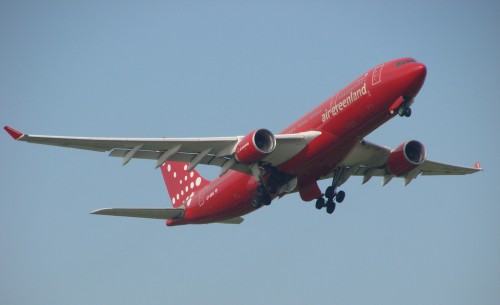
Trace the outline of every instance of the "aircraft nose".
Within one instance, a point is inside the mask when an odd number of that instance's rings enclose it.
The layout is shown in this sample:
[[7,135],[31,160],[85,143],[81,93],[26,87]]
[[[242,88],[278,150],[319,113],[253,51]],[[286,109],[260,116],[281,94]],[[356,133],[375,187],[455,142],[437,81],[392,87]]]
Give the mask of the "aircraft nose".
[[426,77],[427,71],[427,69],[425,65],[421,63],[414,63],[410,66],[409,64],[407,75],[410,82],[406,95],[412,97],[416,96],[422,87],[424,83]]

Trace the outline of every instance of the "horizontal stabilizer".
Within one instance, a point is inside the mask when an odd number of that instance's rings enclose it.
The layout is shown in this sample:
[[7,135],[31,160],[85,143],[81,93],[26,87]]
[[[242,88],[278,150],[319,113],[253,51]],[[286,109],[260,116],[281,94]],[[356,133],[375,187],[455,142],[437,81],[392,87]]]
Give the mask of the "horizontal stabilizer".
[[162,220],[178,218],[182,217],[184,210],[183,208],[104,208],[91,212],[91,214],[102,215],[114,216],[135,217],[141,218],[162,219]]

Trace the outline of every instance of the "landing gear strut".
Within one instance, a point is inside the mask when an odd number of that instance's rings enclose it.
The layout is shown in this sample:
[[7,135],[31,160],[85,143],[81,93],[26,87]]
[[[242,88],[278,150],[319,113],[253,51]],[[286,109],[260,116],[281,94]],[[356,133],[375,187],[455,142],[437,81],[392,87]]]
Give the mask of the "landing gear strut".
[[325,199],[323,196],[317,199],[316,203],[316,207],[318,210],[326,207],[327,214],[332,214],[336,207],[336,202],[341,204],[345,198],[345,191],[337,191],[337,187],[339,182],[339,180],[342,175],[344,168],[340,167],[334,173],[333,179],[332,181],[332,185],[327,188],[324,195],[327,199],[325,204]]

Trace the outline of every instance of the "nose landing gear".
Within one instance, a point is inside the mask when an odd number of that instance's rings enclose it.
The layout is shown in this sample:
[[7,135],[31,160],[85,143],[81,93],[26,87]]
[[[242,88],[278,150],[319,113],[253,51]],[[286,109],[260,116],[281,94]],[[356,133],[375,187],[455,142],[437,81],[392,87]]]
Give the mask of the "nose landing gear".
[[413,103],[414,102],[414,98],[410,97],[403,97],[403,102],[399,108],[397,109],[399,117],[410,117],[412,112],[411,108],[410,107]]
[[398,115],[401,117],[410,117],[412,112],[410,107],[406,106],[401,106],[398,110]]

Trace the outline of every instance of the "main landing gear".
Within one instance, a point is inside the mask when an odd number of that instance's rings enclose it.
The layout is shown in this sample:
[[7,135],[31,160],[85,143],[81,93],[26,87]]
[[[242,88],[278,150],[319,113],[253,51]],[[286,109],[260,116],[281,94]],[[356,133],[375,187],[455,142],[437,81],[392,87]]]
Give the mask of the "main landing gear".
[[271,204],[273,196],[276,196],[278,192],[280,186],[284,185],[286,182],[290,181],[292,177],[278,171],[277,169],[265,164],[259,164],[257,168],[258,170],[254,176],[258,182],[258,186],[253,199],[252,202],[253,207],[257,209],[264,205],[268,206]]
[[336,207],[336,202],[339,203],[343,202],[345,195],[345,191],[338,191],[337,193],[337,188],[339,180],[342,175],[344,168],[339,168],[334,172],[334,176],[332,181],[332,185],[327,188],[324,195],[327,198],[326,203],[323,196],[317,199],[316,204],[316,208],[319,210],[325,207],[328,214],[332,214]]
[[272,200],[272,198],[268,189],[262,184],[260,184],[257,189],[256,195],[255,196],[252,202],[252,204],[255,208],[259,208],[263,205],[270,205]]

